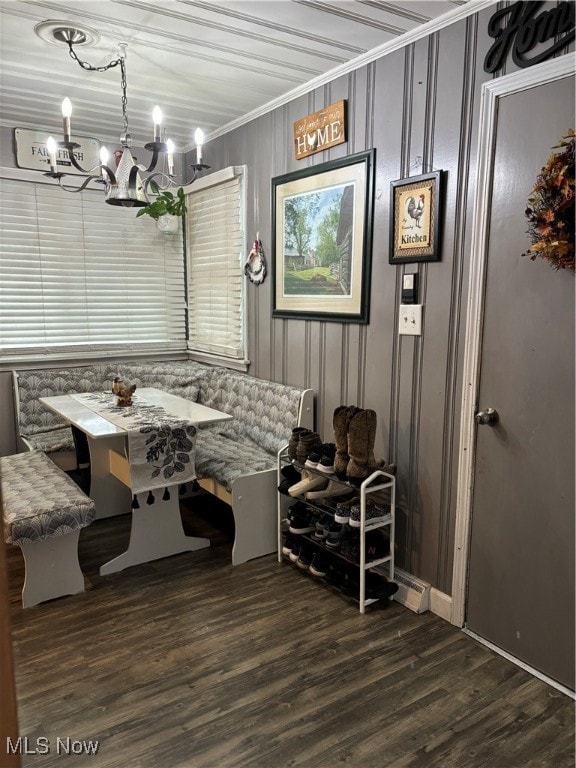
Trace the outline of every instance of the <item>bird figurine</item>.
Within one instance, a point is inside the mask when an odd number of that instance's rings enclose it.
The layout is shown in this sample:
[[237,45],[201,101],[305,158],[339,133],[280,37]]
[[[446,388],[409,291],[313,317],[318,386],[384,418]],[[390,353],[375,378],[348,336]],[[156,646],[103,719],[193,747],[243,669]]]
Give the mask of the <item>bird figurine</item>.
[[420,220],[423,214],[424,210],[424,206],[425,196],[422,194],[420,194],[417,201],[413,196],[408,198],[407,203],[407,212],[410,217],[415,220],[416,227],[422,227]]

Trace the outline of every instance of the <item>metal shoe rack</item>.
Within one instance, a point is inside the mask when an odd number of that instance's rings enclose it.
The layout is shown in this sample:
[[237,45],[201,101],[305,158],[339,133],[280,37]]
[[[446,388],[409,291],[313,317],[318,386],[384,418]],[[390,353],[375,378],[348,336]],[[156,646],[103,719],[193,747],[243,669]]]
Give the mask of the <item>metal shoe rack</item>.
[[[342,486],[342,495],[354,490],[360,499],[360,526],[359,530],[360,548],[360,563],[355,563],[335,550],[331,550],[311,535],[298,534],[329,559],[342,560],[348,564],[356,566],[359,570],[359,608],[362,615],[365,611],[366,606],[379,601],[381,598],[366,598],[366,571],[382,566],[389,581],[394,581],[395,501],[396,487],[395,476],[377,469],[358,486],[353,485],[347,481],[338,479],[335,475],[321,474],[327,479]],[[389,554],[381,559],[366,561],[366,533],[387,526],[389,534]],[[383,522],[369,524],[366,520],[366,505],[368,496],[378,492],[385,492],[386,499],[385,503],[389,505],[390,509]],[[292,497],[294,503],[300,501],[313,508],[319,513],[334,516],[336,509],[336,500],[330,497],[320,500],[310,500],[302,496]],[[282,544],[283,522],[287,496],[279,492],[277,509],[278,541],[278,563],[283,561]],[[288,445],[278,452],[278,486],[283,479],[282,468],[290,465],[301,471],[302,467],[293,463],[288,456]],[[308,467],[306,471],[315,472]]]

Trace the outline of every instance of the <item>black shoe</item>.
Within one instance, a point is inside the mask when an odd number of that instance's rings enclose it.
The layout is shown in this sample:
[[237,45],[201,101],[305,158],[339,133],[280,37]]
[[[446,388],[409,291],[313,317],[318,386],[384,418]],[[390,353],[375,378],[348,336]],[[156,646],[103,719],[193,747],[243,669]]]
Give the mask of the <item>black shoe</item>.
[[314,555],[311,563],[309,569],[310,573],[317,577],[321,578],[326,577],[328,571],[329,563],[328,559],[321,553],[317,551]]
[[296,563],[298,567],[304,570],[308,570],[309,569],[313,559],[313,553],[311,549],[307,547],[303,546],[300,549],[299,555]]
[[280,470],[283,477],[278,487],[278,491],[286,495],[289,495],[288,491],[290,487],[301,481],[301,475],[292,465],[287,465]]
[[341,525],[337,523],[333,523],[329,526],[328,533],[326,539],[326,546],[332,549],[336,550],[340,549],[341,544],[344,534],[345,530],[345,526]]

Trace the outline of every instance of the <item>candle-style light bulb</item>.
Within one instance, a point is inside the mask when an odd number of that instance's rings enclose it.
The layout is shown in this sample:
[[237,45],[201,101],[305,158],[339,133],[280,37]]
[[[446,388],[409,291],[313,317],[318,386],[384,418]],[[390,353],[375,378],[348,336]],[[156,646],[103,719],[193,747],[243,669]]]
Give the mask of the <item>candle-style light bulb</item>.
[[106,180],[107,178],[107,174],[103,167],[108,165],[109,154],[107,149],[104,145],[100,149],[99,156],[100,154],[101,172],[102,178]]
[[197,158],[197,164],[200,164],[202,160],[202,148],[204,140],[204,135],[203,131],[199,128],[197,128],[195,134],[195,138]]
[[173,176],[174,172],[174,149],[175,149],[173,141],[169,138],[166,143],[167,145],[167,153],[168,171],[168,175]]
[[152,115],[154,126],[154,141],[160,141],[160,132],[163,116],[160,108],[157,104],[154,108]]
[[64,142],[68,144],[71,140],[71,123],[72,105],[70,100],[67,96],[62,103],[63,128],[64,138]]
[[57,146],[56,142],[52,136],[49,136],[46,143],[48,154],[49,152],[49,161],[52,174],[57,172],[57,161],[56,156],[57,150]]

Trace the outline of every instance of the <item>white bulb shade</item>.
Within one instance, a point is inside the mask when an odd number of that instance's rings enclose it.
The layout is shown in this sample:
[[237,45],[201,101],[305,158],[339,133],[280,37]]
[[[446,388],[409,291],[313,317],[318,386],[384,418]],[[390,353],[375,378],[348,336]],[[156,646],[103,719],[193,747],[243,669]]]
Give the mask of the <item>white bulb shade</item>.
[[109,157],[109,155],[108,151],[106,147],[102,146],[99,153],[100,155],[100,160],[102,165],[107,165]]
[[204,134],[202,130],[203,129],[197,128],[195,134],[195,142],[197,146],[202,146],[204,141]]
[[49,160],[50,166],[52,171],[55,172],[57,167],[57,146],[56,142],[52,136],[49,136],[46,143],[47,150],[49,154]]
[[154,108],[152,115],[154,125],[161,125],[163,118],[162,112],[159,106],[157,104]]
[[70,99],[67,97],[63,100],[62,105],[62,116],[66,118],[70,118],[72,113],[72,105]]
[[174,143],[171,139],[167,139],[166,143],[167,147],[167,151],[168,155],[173,155],[174,153],[175,148]]

